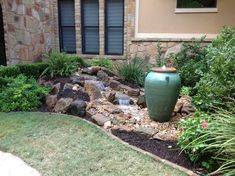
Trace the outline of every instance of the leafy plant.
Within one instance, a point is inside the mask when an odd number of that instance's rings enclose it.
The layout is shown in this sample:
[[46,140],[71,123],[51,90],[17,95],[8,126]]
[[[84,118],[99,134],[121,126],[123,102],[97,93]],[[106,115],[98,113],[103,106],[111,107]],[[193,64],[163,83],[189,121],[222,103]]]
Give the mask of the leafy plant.
[[75,72],[78,68],[84,65],[84,61],[80,58],[77,56],[73,55],[69,55],[65,53],[61,53],[53,51],[53,52],[46,56],[47,58],[48,67],[45,69],[42,75],[46,74],[46,73],[50,74],[51,77],[62,76],[69,76]]
[[190,118],[181,122],[181,127],[183,128],[183,132],[181,134],[178,139],[178,143],[182,149],[187,153],[192,161],[200,163],[204,167],[208,169],[209,171],[213,171],[212,175],[215,174],[220,174],[228,176],[233,176],[235,173],[235,130],[234,132],[235,124],[235,108],[234,106],[235,100],[231,100],[233,103],[229,110],[218,109],[213,113],[211,115],[203,116],[197,113],[197,114]]
[[181,51],[174,56],[175,64],[181,77],[182,83],[185,86],[194,87],[196,84],[207,70],[208,68],[205,57],[207,53],[206,47],[203,44],[204,38],[206,37],[204,37],[199,40],[193,39],[192,42],[188,43],[183,43]]
[[[216,161],[215,161],[210,157],[213,156],[213,151],[204,151],[209,145],[209,144],[206,140],[205,134],[210,133],[210,126],[207,124],[212,121],[211,120],[210,116],[208,114],[200,113],[202,112],[198,112],[194,114],[189,118],[181,120],[180,125],[182,129],[182,131],[179,137],[178,138],[178,144],[183,151],[187,154],[192,162],[196,163],[200,163],[202,166],[211,171],[215,168],[216,164]],[[205,142],[200,142],[203,141]]]
[[202,110],[207,111],[213,110],[214,106],[226,108],[228,106],[230,98],[235,98],[235,29],[225,28],[219,36],[212,43],[207,49],[206,62],[207,60],[208,70],[203,74],[203,76],[200,80],[195,87],[197,90],[197,95],[193,98],[193,102],[198,108]]
[[183,86],[181,89],[180,94],[182,96],[190,96],[192,88],[190,87]]
[[125,61],[125,62],[121,64],[116,66],[116,69],[119,75],[120,76],[127,81],[132,82],[130,83],[136,84],[142,86],[144,85],[144,81],[145,75],[148,70],[148,67],[144,60],[141,59],[137,57],[133,58],[135,59]]
[[111,61],[109,60],[111,59],[103,58],[99,58],[95,59],[92,59],[90,62],[91,65],[94,66],[98,66],[103,67],[109,70],[112,70],[113,66]]
[[49,89],[38,84],[35,79],[31,78],[27,78],[27,77],[23,75],[20,75],[15,78],[11,78],[7,80],[6,85],[5,85],[0,88],[0,111],[8,112],[11,111],[25,111],[34,110],[41,104],[41,100],[43,96],[47,95],[49,91]]

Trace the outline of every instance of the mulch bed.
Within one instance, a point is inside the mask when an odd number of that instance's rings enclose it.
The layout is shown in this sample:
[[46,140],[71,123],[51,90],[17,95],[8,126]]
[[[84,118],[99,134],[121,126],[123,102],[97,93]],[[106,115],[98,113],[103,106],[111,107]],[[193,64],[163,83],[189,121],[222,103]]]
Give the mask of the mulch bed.
[[112,130],[112,134],[116,136],[129,144],[139,148],[155,155],[161,158],[172,162],[176,164],[191,170],[197,173],[200,173],[205,172],[197,166],[193,164],[188,158],[187,155],[182,152],[181,151],[177,145],[176,141],[162,141],[154,139],[149,138],[149,136],[139,133],[131,131],[117,130]]

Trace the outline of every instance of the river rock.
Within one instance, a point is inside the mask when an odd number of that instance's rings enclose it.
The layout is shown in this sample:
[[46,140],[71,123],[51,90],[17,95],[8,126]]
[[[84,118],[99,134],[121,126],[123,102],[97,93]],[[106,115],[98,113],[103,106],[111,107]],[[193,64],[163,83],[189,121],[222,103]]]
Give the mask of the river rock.
[[121,83],[120,82],[115,80],[111,80],[109,84],[110,87],[115,90],[119,90],[120,89],[120,85]]
[[90,97],[91,101],[92,100],[98,99],[103,97],[102,96],[100,89],[97,85],[97,81],[90,81],[92,80],[88,81],[89,80],[85,81],[84,88],[86,92],[87,92]]
[[136,97],[140,95],[140,89],[135,89],[130,87],[127,89],[127,93],[129,96]]
[[81,100],[76,100],[73,102],[72,103],[69,108],[69,111],[68,112],[72,115],[78,116],[80,117],[84,117],[86,114],[86,108],[87,106],[85,101]]
[[55,95],[59,93],[61,87],[61,83],[56,83],[58,84],[53,85],[50,93],[51,95]]
[[58,100],[57,95],[48,95],[46,98],[46,104],[49,109],[53,109],[55,106]]
[[111,119],[110,118],[105,116],[101,114],[96,114],[92,116],[92,119],[94,119],[98,125],[103,126],[104,126],[105,123],[109,121],[111,121]]
[[62,98],[58,100],[55,106],[54,111],[57,113],[64,113],[66,112],[73,101],[73,99],[71,98]]
[[153,136],[159,131],[153,128],[147,127],[143,127],[141,126],[134,131],[136,131],[143,134],[150,136]]

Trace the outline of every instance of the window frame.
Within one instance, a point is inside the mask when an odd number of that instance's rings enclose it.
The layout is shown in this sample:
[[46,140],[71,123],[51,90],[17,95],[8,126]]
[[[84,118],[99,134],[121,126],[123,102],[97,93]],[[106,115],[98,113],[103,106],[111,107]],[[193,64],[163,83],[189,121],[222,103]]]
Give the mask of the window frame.
[[87,28],[89,29],[90,27],[90,29],[94,28],[98,28],[98,35],[100,32],[100,23],[99,18],[100,18],[99,14],[100,16],[99,12],[100,8],[99,7],[99,0],[97,0],[98,2],[98,26],[84,26],[84,4],[85,0],[81,0],[80,2],[81,6],[81,30],[82,46],[82,54],[84,54],[99,55],[100,53],[100,37],[98,37],[98,44],[99,42],[98,48],[98,52],[87,52],[85,48],[85,29]]
[[193,8],[178,8],[177,6],[178,0],[176,0],[176,4],[175,13],[217,13],[218,11],[218,0],[216,0],[216,7],[213,7],[209,8],[211,7],[203,8],[195,8],[197,7]]
[[[75,54],[76,52],[76,47],[77,49],[76,42],[75,43],[75,51],[66,51],[62,50],[64,49],[64,43],[62,35],[63,33],[63,28],[74,28],[75,32],[75,42],[76,40],[76,22],[74,21],[74,26],[62,26],[62,22],[61,7],[61,0],[56,1],[58,2],[58,15],[59,19],[58,22],[59,26],[58,24],[59,28],[59,42],[60,52],[65,52],[69,54]],[[74,4],[74,13],[75,11],[75,0],[72,0]],[[74,15],[74,19],[75,21],[75,13]]]
[[[106,24],[108,24],[107,20],[108,18],[107,19],[108,14],[107,7],[107,2],[108,4],[107,0],[105,0],[105,7],[104,14],[105,12],[104,16],[105,20],[104,21],[104,32],[105,36],[104,34],[105,48],[104,46],[105,50],[105,55],[113,55],[122,56],[124,53],[124,31],[125,25],[124,27],[125,19],[125,0],[121,0],[123,4],[123,11],[122,16],[123,14],[122,26],[114,26],[110,27]],[[120,53],[109,53],[108,50],[108,35],[109,37],[108,33],[108,29],[111,28],[121,28],[122,30],[122,52]]]

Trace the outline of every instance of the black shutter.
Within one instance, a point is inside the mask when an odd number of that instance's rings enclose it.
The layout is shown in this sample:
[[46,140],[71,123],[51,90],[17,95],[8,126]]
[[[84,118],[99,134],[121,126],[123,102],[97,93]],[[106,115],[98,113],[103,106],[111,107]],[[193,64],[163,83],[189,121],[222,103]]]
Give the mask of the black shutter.
[[99,1],[97,0],[82,0],[82,24],[82,48],[83,54],[99,54]]
[[108,54],[121,55],[123,54],[123,50],[124,30],[124,0],[106,0],[106,4],[105,7],[106,11],[105,16],[105,53]]
[[4,32],[3,20],[3,16],[1,4],[0,5],[0,66],[2,65],[6,65],[6,56],[5,47]]
[[76,41],[75,22],[75,13],[74,0],[59,0],[59,16],[60,34],[60,50],[63,51],[70,53],[76,53]]

